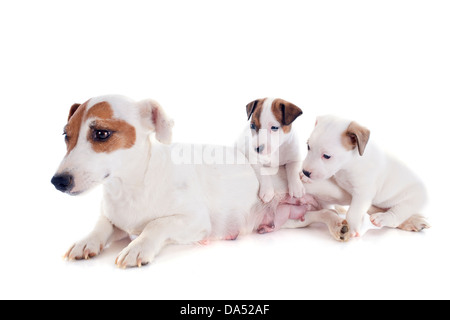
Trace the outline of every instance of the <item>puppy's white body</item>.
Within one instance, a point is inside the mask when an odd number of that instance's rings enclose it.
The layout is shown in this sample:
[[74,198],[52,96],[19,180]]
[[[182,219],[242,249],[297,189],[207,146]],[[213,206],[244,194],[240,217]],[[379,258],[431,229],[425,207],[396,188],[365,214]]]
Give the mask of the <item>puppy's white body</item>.
[[429,226],[419,214],[423,208],[426,201],[426,191],[424,185],[412,171],[399,161],[383,151],[372,141],[368,141],[369,131],[353,122],[331,116],[318,117],[316,126],[308,142],[310,150],[303,164],[304,170],[312,180],[328,179],[333,176],[338,185],[351,194],[352,198],[351,204],[347,214],[347,221],[349,225],[351,235],[355,237],[359,234],[363,216],[365,212],[371,213],[371,222],[377,226],[396,227],[417,231]]
[[297,135],[292,126],[293,121],[302,114],[301,109],[291,103],[281,99],[265,98],[266,99],[255,100],[247,105],[247,114],[248,118],[251,122],[250,127],[245,128],[244,131],[238,141],[239,149],[248,156],[255,169],[260,175],[260,187],[259,196],[266,203],[273,199],[275,192],[271,177],[276,174],[280,166],[285,166],[287,172],[288,188],[290,196],[297,198],[302,197],[305,193],[304,187],[298,175],[301,168],[301,160],[299,140]]

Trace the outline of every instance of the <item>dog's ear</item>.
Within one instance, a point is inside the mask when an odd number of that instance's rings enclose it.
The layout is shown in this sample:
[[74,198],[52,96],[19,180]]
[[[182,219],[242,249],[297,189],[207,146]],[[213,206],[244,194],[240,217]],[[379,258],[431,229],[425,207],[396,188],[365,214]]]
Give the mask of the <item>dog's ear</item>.
[[79,108],[81,104],[76,103],[71,106],[68,118],[68,122],[70,119],[78,109]]
[[346,132],[345,135],[349,140],[350,144],[351,145],[353,149],[357,147],[360,155],[361,157],[364,153],[365,149],[370,137],[370,131],[366,128],[353,121],[352,121],[348,127]]
[[286,126],[291,124],[295,119],[303,113],[301,109],[295,105],[291,103],[284,100],[279,99],[279,103],[277,103],[275,107],[280,109],[282,115],[282,119],[281,123]]
[[155,131],[155,135],[156,139],[162,143],[170,144],[172,139],[172,128],[174,124],[173,120],[168,117],[158,102],[148,99],[138,102],[142,123],[145,127],[151,130]]
[[247,104],[246,108],[248,119],[248,121],[255,110],[256,107],[259,101],[260,100],[255,100]]

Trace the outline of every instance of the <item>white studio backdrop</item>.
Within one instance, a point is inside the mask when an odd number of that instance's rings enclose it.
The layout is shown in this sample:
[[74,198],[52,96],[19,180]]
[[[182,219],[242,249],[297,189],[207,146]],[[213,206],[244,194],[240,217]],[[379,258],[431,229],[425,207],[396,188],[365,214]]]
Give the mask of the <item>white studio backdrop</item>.
[[[0,121],[2,147],[0,173],[1,202],[0,217],[0,299],[39,298],[246,299],[449,298],[448,211],[448,110],[450,106],[450,4],[446,1],[83,1],[44,1],[4,1],[0,3],[0,87],[2,115]],[[62,256],[71,244],[91,230],[98,216],[101,190],[97,189],[85,196],[69,197],[56,191],[49,181],[66,151],[62,134],[70,106],[76,102],[82,103],[91,97],[110,93],[123,94],[135,99],[154,98],[175,119],[174,142],[232,144],[246,125],[245,105],[252,100],[268,96],[283,98],[300,106],[305,113],[294,123],[305,143],[317,115],[331,113],[356,120],[372,130],[371,137],[414,169],[427,185],[431,201],[425,211],[433,227],[420,234],[391,230],[369,230],[364,237],[343,244],[333,240],[324,226],[316,225],[298,230],[286,230],[266,235],[250,235],[233,242],[217,242],[207,246],[172,246],[165,249],[153,264],[141,269],[118,270],[113,262],[126,242],[115,244],[94,260],[72,263],[63,261]]]

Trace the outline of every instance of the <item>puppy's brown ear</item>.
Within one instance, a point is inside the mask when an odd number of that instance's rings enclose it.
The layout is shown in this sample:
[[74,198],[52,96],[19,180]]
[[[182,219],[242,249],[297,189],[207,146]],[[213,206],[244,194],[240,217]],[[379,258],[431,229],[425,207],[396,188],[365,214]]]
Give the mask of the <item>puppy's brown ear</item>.
[[71,106],[68,118],[68,122],[70,119],[78,109],[79,108],[81,104],[76,103]]
[[253,101],[248,104],[247,104],[246,108],[248,119],[248,121],[255,110],[257,105],[259,102],[259,100],[254,100],[256,101]]
[[162,143],[166,144],[170,144],[172,139],[172,128],[174,124],[174,121],[168,117],[158,102],[149,99],[138,102],[140,113],[143,125],[150,130],[155,131],[155,135],[156,139]]
[[289,102],[281,99],[276,99],[273,104],[273,111],[275,115],[280,114],[281,116],[280,122],[281,124],[286,126],[291,124],[295,119],[303,113],[301,109],[292,103]]
[[366,128],[353,121],[349,125],[345,134],[348,140],[347,140],[349,144],[348,145],[353,149],[357,147],[360,155],[361,157],[364,153],[365,149],[370,137],[370,131]]

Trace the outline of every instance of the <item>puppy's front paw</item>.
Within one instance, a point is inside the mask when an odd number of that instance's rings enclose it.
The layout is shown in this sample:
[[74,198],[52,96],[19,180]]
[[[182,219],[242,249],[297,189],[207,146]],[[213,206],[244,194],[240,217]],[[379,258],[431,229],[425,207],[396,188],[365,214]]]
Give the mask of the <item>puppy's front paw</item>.
[[137,239],[132,242],[124,249],[120,253],[116,259],[115,263],[118,267],[122,268],[133,267],[140,267],[149,263],[153,260],[156,254],[145,242]]
[[360,231],[357,229],[350,228],[349,231],[349,237],[352,238],[359,238],[360,236]]
[[289,181],[288,190],[289,188],[289,195],[292,197],[296,198],[300,198],[304,196],[306,192],[305,193],[305,188],[302,183],[299,179],[297,179],[293,181]]
[[69,260],[75,260],[88,259],[98,255],[104,249],[104,244],[98,239],[94,237],[88,237],[72,245],[70,249],[66,252],[63,258]]
[[264,203],[266,203],[270,202],[273,198],[275,194],[274,189],[273,187],[267,187],[263,188],[261,187],[260,189],[259,196]]

